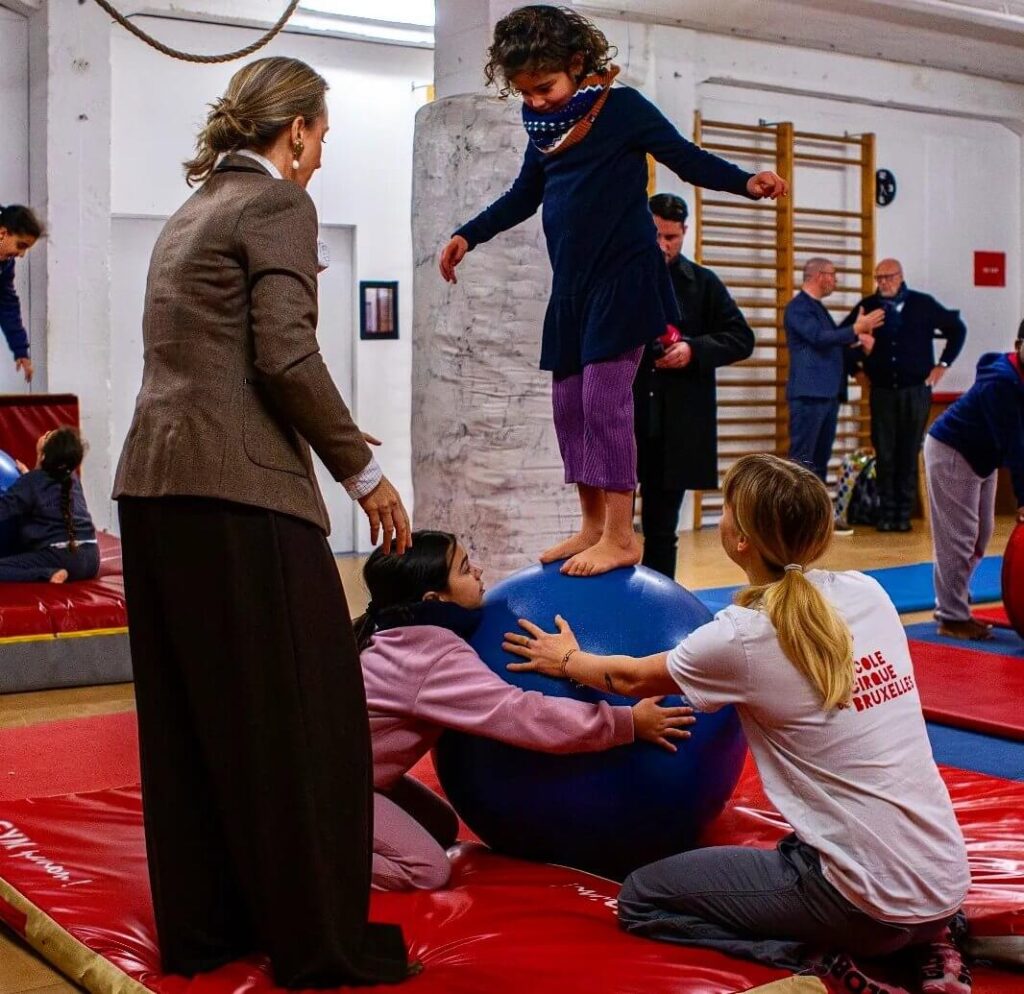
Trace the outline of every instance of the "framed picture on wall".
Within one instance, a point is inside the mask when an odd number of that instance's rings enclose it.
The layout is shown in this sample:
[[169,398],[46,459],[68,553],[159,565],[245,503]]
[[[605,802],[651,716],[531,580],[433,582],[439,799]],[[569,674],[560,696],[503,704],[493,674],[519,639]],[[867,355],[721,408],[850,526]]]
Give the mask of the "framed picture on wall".
[[360,338],[366,340],[394,340],[399,338],[398,311],[398,281],[360,281]]

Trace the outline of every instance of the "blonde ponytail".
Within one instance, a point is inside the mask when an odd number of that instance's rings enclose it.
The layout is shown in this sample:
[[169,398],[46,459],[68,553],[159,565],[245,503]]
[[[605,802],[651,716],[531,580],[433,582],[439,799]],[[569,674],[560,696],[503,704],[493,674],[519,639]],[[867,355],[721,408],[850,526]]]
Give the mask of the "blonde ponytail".
[[326,104],[327,82],[305,63],[292,58],[275,57],[257,60],[244,66],[233,75],[224,96],[212,103],[205,124],[196,139],[196,156],[184,163],[188,186],[203,182],[212,174],[221,155],[245,148],[261,151],[269,147],[281,131],[300,116],[310,123],[323,115]]
[[833,511],[830,497],[821,481],[806,468],[772,455],[743,456],[729,471],[723,485],[724,496],[739,529],[761,556],[768,568],[779,572],[778,579],[766,584],[749,586],[737,593],[736,604],[763,610],[775,629],[784,654],[818,691],[825,711],[850,703],[854,681],[853,640],[847,624],[831,604],[805,576],[802,568],[822,557],[833,533]]

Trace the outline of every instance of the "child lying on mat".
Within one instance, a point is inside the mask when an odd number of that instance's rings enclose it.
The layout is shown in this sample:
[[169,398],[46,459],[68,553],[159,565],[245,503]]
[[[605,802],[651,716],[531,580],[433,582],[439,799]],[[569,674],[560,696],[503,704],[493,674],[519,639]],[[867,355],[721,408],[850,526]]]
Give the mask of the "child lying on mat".
[[451,871],[446,849],[455,843],[459,820],[450,806],[432,791],[406,775],[448,728],[488,737],[520,747],[553,753],[596,752],[642,739],[674,751],[672,740],[689,737],[685,727],[694,721],[690,707],[659,707],[658,698],[643,700],[630,708],[578,702],[520,690],[493,673],[467,642],[480,623],[484,586],[479,568],[474,567],[454,535],[437,531],[414,532],[412,547],[402,555],[386,555],[378,548],[365,564],[363,576],[372,599],[365,614],[356,623],[371,726],[375,792],[372,882],[380,890],[445,887]]
[[0,497],[0,523],[17,520],[19,549],[0,557],[0,582],[59,582],[93,579],[99,571],[99,555],[96,534],[76,472],[84,456],[84,446],[75,427],[64,426],[43,434],[37,442],[37,466],[33,471],[19,463],[18,467],[22,474]]
[[990,626],[972,617],[969,606],[969,582],[983,555],[993,532],[998,467],[1008,466],[1018,506],[1017,521],[1024,521],[1024,324],[1022,320],[1011,354],[989,353],[979,357],[975,384],[937,419],[925,440],[924,449],[934,553],[935,611],[939,634],[960,639],[983,640],[991,638]]
[[748,583],[732,604],[670,651],[640,658],[586,654],[563,619],[557,618],[558,633],[549,634],[524,619],[521,632],[507,634],[504,648],[529,661],[509,665],[512,670],[531,670],[631,696],[682,693],[702,712],[735,705],[768,796],[794,830],[772,851],[739,846],[706,848],[670,857],[635,871],[625,880],[618,904],[619,923],[628,931],[662,941],[707,947],[799,972],[815,969],[831,990],[879,990],[847,969],[848,959],[821,952],[840,949],[868,959],[908,950],[922,972],[919,990],[932,994],[967,994],[971,984],[952,937],[970,880],[965,843],[931,752],[904,629],[891,601],[876,581],[860,573],[808,570],[826,551],[833,533],[831,500],[822,482],[806,468],[767,454],[742,457],[725,477],[721,540],[725,552],[747,575]]

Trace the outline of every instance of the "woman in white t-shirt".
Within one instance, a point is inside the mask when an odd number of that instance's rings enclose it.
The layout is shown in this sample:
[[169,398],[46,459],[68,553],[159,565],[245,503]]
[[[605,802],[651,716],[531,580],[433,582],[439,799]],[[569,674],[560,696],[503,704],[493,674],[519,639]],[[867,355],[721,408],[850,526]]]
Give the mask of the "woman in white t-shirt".
[[970,880],[964,841],[931,752],[904,630],[892,602],[876,581],[862,573],[807,570],[828,548],[833,528],[832,504],[824,486],[811,471],[770,454],[743,457],[726,476],[720,534],[725,553],[746,572],[749,583],[728,607],[670,651],[642,658],[584,653],[566,621],[557,617],[555,635],[521,620],[524,633],[508,633],[505,649],[530,661],[508,667],[536,671],[637,698],[681,691],[699,711],[736,706],[767,794],[795,831],[775,848],[715,847],[684,853],[637,870],[625,881],[619,901],[620,924],[631,932],[666,941],[712,947],[799,971],[822,950],[840,949],[871,958],[926,944],[924,992],[969,992],[971,982],[950,939],[950,925],[967,892]]

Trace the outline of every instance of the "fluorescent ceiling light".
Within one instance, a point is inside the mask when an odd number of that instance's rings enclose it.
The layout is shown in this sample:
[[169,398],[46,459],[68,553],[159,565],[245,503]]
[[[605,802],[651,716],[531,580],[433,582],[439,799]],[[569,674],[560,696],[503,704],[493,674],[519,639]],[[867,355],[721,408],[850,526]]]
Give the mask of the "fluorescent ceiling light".
[[361,20],[381,21],[393,24],[402,24],[424,26],[433,26],[435,22],[433,0],[302,0],[301,9],[342,17],[357,18]]

